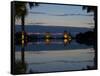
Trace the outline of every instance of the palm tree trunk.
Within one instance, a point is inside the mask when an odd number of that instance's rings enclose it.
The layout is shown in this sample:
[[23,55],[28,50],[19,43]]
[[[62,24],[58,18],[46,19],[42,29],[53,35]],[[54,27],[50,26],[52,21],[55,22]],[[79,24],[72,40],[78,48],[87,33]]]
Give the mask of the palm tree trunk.
[[[24,56],[25,46],[24,48],[25,44],[22,42],[21,55],[22,64],[26,63],[25,62],[25,58]],[[22,27],[22,35],[24,35],[25,30],[24,26],[25,28],[24,22],[25,18],[23,14],[21,18],[22,23],[20,24],[22,24],[21,29]],[[21,40],[24,41],[24,38]]]

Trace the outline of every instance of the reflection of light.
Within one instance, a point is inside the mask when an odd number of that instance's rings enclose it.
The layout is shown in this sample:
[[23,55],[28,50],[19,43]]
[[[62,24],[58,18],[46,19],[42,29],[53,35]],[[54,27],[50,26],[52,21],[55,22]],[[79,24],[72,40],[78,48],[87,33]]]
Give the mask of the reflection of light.
[[22,32],[22,46],[24,46],[24,32]]
[[64,39],[64,42],[65,44],[68,43],[68,39]]
[[22,40],[22,44],[24,44],[24,40]]
[[48,44],[50,43],[50,39],[46,39],[45,41],[47,45]]
[[24,40],[22,40],[22,46],[24,46]]

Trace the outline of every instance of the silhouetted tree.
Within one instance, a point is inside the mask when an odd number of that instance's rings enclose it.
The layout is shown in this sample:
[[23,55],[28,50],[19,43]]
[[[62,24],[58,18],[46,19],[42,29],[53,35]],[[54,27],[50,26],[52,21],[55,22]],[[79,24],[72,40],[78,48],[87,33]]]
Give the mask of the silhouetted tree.
[[94,63],[95,66],[93,67],[97,68],[97,7],[95,6],[83,6],[83,10],[86,9],[87,11],[87,13],[92,12],[94,13],[94,25],[95,23],[94,32],[94,48],[95,52]]
[[14,68],[15,66],[14,70],[14,74],[25,74],[26,73],[27,65],[26,63],[22,64],[22,61],[16,61],[15,65]]
[[95,28],[94,26],[95,37],[97,33],[97,7],[95,6],[83,6],[83,10],[87,10],[87,13],[92,12],[94,13],[94,20]]
[[94,41],[95,43],[94,36],[94,32],[92,31],[88,31],[84,33],[80,33],[76,35],[76,41],[81,44],[92,45],[94,46]]
[[27,6],[28,3],[30,8],[31,8],[35,6],[38,6],[38,3],[32,2],[22,2],[16,1],[14,2],[14,6],[15,10],[14,8],[15,12],[15,16],[18,20],[19,17],[21,20],[21,27],[23,36],[23,40],[21,53],[22,58],[21,56],[22,62],[23,64],[24,62],[24,52],[25,48],[23,47],[25,46],[24,43],[25,38],[24,40],[25,27],[25,17],[28,13]]

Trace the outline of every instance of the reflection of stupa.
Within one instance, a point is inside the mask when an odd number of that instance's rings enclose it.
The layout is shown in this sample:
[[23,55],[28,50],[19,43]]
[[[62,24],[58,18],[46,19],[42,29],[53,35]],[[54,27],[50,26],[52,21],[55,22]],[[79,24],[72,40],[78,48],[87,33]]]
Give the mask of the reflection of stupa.
[[64,44],[67,44],[68,43],[68,39],[64,39]]
[[50,41],[50,39],[45,39],[45,43],[48,44],[50,44],[51,39]]

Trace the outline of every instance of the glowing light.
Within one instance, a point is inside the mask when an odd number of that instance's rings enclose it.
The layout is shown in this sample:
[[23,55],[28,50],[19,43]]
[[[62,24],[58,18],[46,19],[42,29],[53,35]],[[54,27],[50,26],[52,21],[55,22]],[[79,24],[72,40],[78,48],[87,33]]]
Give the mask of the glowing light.
[[49,38],[50,36],[51,35],[46,35],[46,38]]
[[24,32],[22,32],[22,41],[24,38]]
[[24,46],[24,32],[22,32],[22,46]]
[[71,36],[69,36],[69,40],[71,40]]
[[65,33],[64,38],[68,38],[67,33],[66,35]]

